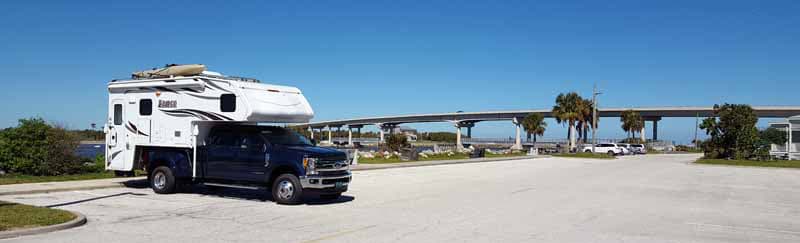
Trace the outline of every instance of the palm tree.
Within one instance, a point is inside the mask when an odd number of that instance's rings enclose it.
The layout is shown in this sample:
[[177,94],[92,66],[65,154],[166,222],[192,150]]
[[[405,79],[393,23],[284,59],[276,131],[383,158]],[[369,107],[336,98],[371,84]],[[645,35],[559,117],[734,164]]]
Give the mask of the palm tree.
[[582,99],[580,105],[580,111],[582,115],[582,119],[579,120],[577,124],[578,135],[580,136],[582,142],[584,143],[588,142],[588,134],[589,128],[593,121],[592,122],[593,101],[586,99]]
[[560,94],[557,96],[555,101],[556,105],[553,107],[552,112],[553,116],[559,124],[567,122],[569,126],[568,135],[568,145],[570,149],[575,147],[574,134],[576,122],[582,120],[583,120],[583,113],[581,108],[582,106],[583,100],[580,95],[574,92],[571,92],[566,94]]
[[633,110],[627,110],[622,112],[621,117],[620,115],[621,128],[629,134],[628,138],[635,138],[635,134],[643,129],[644,125],[644,121],[640,114]]
[[543,136],[547,126],[547,124],[544,120],[544,116],[539,113],[531,113],[522,120],[522,127],[529,135],[532,134],[534,135],[533,140],[535,146],[537,136]]

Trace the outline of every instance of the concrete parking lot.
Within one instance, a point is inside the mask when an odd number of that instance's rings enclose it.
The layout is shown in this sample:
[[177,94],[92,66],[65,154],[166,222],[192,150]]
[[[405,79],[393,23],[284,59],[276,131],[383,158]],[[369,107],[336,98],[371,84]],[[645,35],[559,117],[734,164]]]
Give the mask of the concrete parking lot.
[[615,160],[547,158],[501,162],[406,168],[355,172],[353,184],[344,198],[334,202],[314,202],[305,205],[283,206],[264,200],[266,194],[243,190],[199,191],[169,195],[156,195],[148,188],[122,188],[42,194],[3,196],[1,200],[62,208],[82,212],[90,219],[87,225],[69,230],[6,240],[12,242],[341,242],[800,242],[800,170],[691,165],[698,155],[648,155],[623,157]]

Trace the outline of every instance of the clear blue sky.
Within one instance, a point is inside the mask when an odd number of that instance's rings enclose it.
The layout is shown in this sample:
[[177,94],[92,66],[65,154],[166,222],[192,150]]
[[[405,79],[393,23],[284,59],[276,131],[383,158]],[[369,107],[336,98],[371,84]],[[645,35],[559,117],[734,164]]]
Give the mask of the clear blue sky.
[[[219,72],[258,78],[267,82],[301,87],[317,113],[316,120],[413,113],[549,108],[559,92],[576,91],[588,96],[594,82],[604,90],[601,103],[605,107],[705,105],[724,102],[760,105],[798,105],[800,55],[800,1],[457,1],[234,1],[61,1],[28,1],[0,2],[0,62],[0,97],[0,127],[16,126],[16,119],[37,116],[75,128],[84,128],[93,122],[101,123],[106,112],[106,81],[126,77],[133,71],[174,63],[202,63]],[[661,124],[660,137],[686,142],[693,134],[694,119],[665,119]],[[474,130],[475,137],[507,137],[514,133],[508,122],[480,123]],[[604,119],[602,137],[623,137],[617,119]],[[551,121],[547,137],[564,137],[564,128]],[[453,130],[449,124],[411,125],[424,130]]]

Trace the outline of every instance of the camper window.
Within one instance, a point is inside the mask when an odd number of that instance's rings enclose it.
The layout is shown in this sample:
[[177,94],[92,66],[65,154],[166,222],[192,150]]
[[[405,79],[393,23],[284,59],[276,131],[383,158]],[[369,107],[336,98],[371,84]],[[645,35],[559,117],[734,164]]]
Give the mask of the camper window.
[[220,100],[220,108],[222,112],[235,112],[236,108],[236,96],[233,94],[222,94]]
[[152,105],[153,103],[151,99],[143,99],[141,100],[140,101],[139,112],[141,116],[148,116],[152,115]]
[[123,121],[122,120],[122,105],[120,104],[115,104],[114,107],[114,124],[117,125],[122,125]]

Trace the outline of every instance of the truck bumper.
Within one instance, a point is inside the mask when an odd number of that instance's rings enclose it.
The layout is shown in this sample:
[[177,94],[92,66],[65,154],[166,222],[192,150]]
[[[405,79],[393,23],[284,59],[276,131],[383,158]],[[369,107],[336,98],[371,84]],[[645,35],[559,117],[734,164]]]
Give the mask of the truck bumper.
[[351,183],[352,176],[349,172],[345,175],[335,176],[320,176],[316,175],[302,176],[299,178],[302,186],[304,190],[308,190],[324,192],[330,192],[334,193],[343,192],[347,191],[350,181]]

